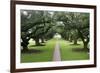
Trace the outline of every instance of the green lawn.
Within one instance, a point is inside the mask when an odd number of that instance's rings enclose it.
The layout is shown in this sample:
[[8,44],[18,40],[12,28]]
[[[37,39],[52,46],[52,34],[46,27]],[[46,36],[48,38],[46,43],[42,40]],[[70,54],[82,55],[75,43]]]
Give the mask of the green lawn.
[[61,51],[61,57],[62,61],[69,60],[85,60],[89,59],[89,55],[88,52],[84,51],[76,51],[82,49],[83,47],[82,42],[79,42],[77,43],[81,45],[73,45],[73,41],[72,43],[68,41],[63,40],[59,40]]
[[[43,62],[52,61],[54,49],[55,45],[57,40],[56,39],[52,39],[48,41],[45,43],[45,46],[34,46],[35,43],[33,43],[35,42],[31,40],[29,45],[28,45],[30,50],[36,50],[36,52],[26,53],[21,53],[21,61],[22,63],[29,62]],[[72,60],[85,60],[89,59],[89,55],[88,52],[84,51],[80,50],[82,51],[79,50],[83,48],[83,43],[81,41],[77,43],[80,45],[73,45],[73,41],[71,44],[71,42],[60,39],[58,41],[60,45],[61,56],[61,60],[63,61]]]
[[34,53],[21,53],[21,60],[22,64],[24,62],[39,62],[52,61],[53,54],[54,48],[56,42],[55,39],[54,39],[47,41],[45,44],[45,46],[34,46],[34,42],[32,41],[30,41],[29,48],[29,49],[33,50],[31,49],[37,50],[40,52]]

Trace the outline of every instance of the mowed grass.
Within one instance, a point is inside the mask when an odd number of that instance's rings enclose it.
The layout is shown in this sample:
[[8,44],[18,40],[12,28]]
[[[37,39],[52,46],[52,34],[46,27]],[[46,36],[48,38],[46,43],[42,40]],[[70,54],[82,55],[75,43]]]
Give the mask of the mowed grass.
[[52,61],[53,54],[54,48],[56,42],[55,39],[54,39],[47,41],[45,44],[45,46],[34,46],[34,42],[32,41],[30,41],[29,48],[29,49],[33,50],[31,49],[37,50],[40,52],[32,53],[21,53],[21,61],[22,63],[31,62],[41,62]]
[[[77,43],[80,45],[73,45],[73,41],[72,43],[68,41],[62,40],[63,39],[59,40],[61,51],[61,57],[62,61],[73,60],[88,60],[89,59],[89,55],[88,52],[84,51],[77,51],[77,48],[79,50],[83,48],[83,43],[81,41]],[[75,52],[75,50],[76,50],[76,51]]]
[[[55,45],[57,41],[56,39],[52,39],[50,40],[45,43],[42,43],[46,45],[44,46],[33,46],[35,45],[34,41],[30,41],[30,45],[29,43],[28,48],[31,50],[36,50],[39,52],[35,52],[31,53],[33,52],[29,53],[21,53],[21,61],[22,63],[33,62],[45,62],[52,61],[54,51]],[[78,41],[78,45],[73,45],[73,41],[71,44],[71,42],[60,39],[58,41],[60,46],[61,58],[62,61],[67,61],[71,60],[69,61],[74,60],[88,60],[89,59],[89,55],[88,52],[80,50],[83,48],[83,44],[82,41]]]

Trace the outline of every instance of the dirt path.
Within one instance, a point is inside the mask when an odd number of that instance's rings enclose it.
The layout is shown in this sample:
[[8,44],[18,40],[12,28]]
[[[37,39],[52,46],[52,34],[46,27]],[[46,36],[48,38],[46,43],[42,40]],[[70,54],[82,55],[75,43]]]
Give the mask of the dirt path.
[[55,48],[53,56],[53,61],[61,61],[60,50],[60,46],[58,42],[57,42],[55,46]]

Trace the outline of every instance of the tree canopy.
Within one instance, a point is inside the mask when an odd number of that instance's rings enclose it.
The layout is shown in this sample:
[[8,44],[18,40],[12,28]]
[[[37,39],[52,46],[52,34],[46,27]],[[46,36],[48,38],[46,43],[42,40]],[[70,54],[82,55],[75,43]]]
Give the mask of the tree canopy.
[[[21,37],[22,41],[21,44],[24,48],[24,50],[28,50],[27,44],[28,45],[29,43],[27,42],[31,39],[30,38],[34,39],[37,46],[40,45],[42,44],[40,43],[44,43],[44,40],[48,40],[52,38],[53,38],[53,36],[57,33],[59,33],[63,39],[68,40],[72,42],[73,39],[75,45],[76,43],[77,45],[77,40],[80,39],[82,40],[84,45],[84,49],[87,49],[87,46],[89,42],[89,23],[90,25],[89,20],[89,13],[73,12],[56,11],[48,11],[32,10],[21,10]],[[40,38],[42,42],[39,42]]]

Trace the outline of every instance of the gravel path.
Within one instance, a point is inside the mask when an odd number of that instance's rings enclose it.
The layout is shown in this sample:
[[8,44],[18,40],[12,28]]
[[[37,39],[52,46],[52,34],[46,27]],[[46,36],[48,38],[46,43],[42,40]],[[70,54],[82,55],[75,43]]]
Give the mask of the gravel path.
[[53,56],[53,61],[61,61],[60,50],[60,46],[58,42],[57,42],[55,46],[55,48]]

